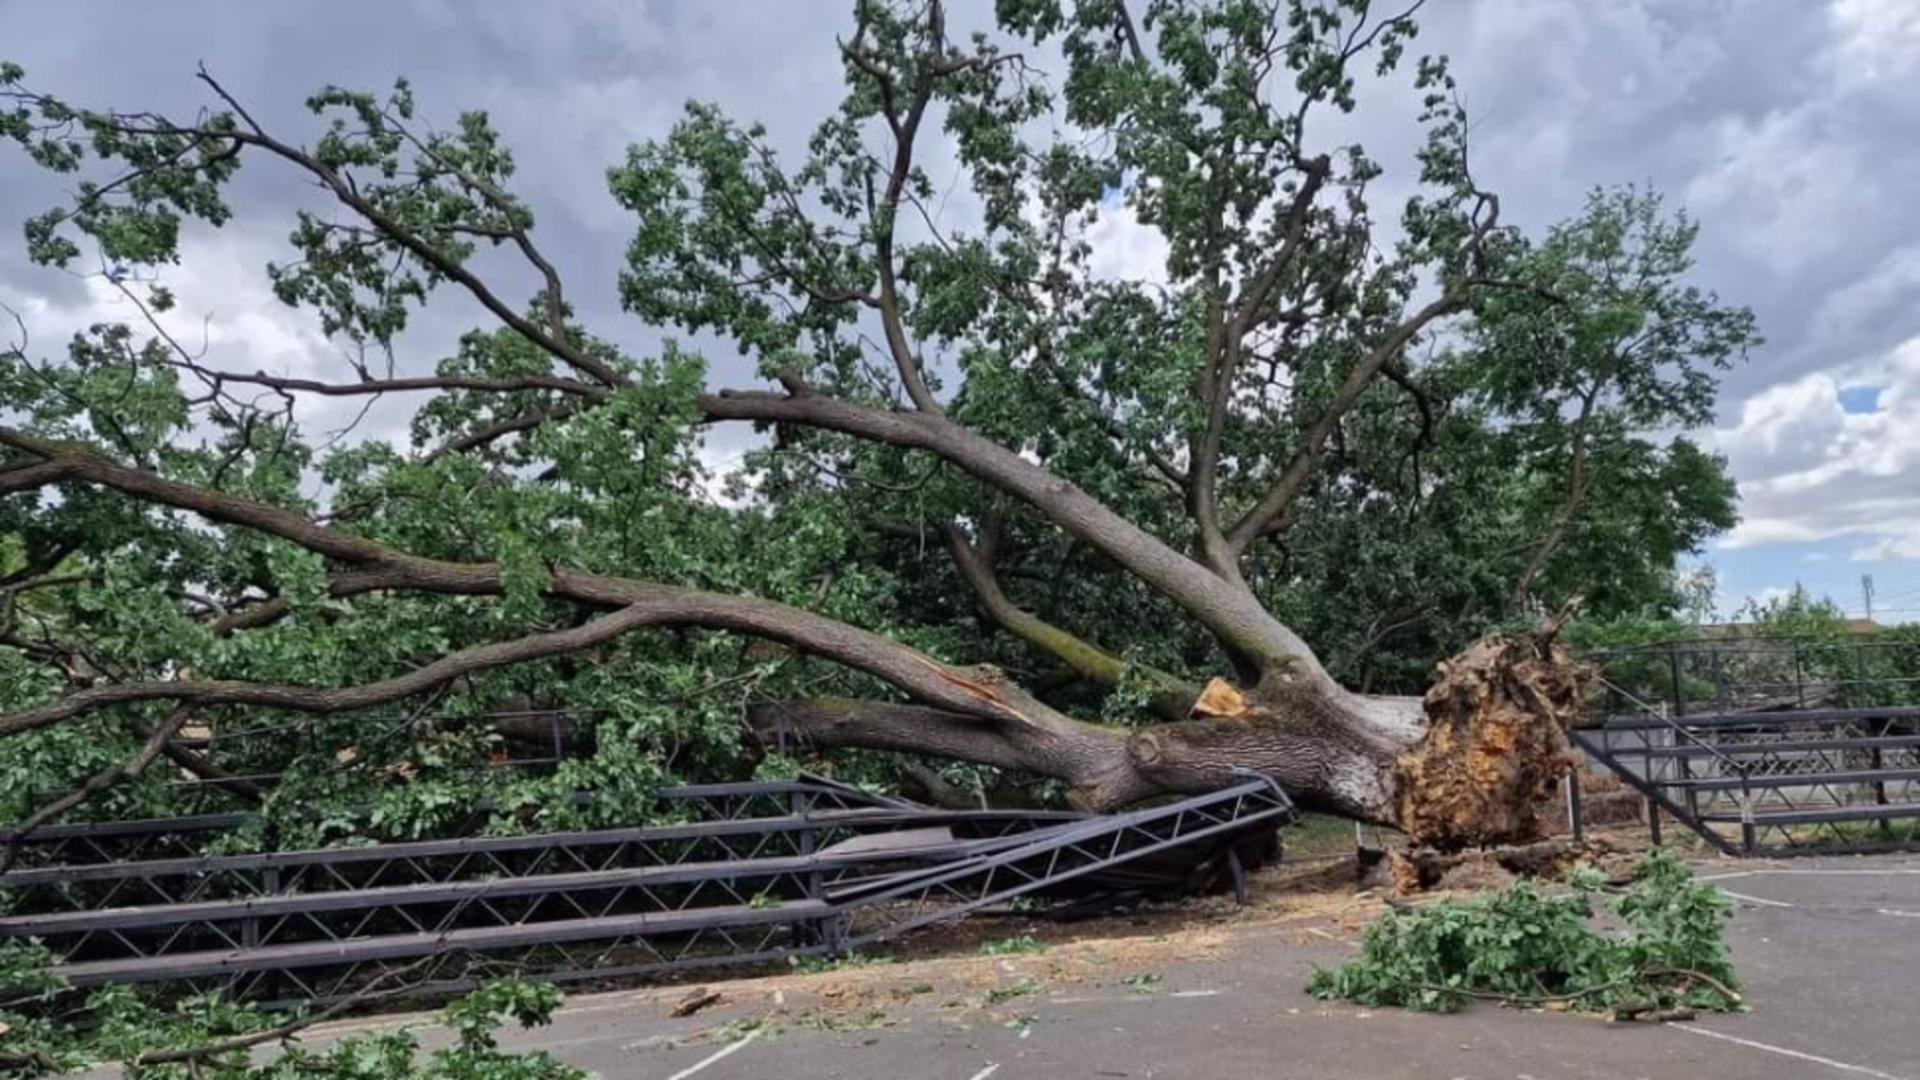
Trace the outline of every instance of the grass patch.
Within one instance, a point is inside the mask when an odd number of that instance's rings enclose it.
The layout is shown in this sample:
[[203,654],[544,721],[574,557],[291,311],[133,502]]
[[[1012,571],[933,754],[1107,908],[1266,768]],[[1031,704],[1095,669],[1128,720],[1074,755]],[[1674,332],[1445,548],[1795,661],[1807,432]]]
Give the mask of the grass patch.
[[1030,980],[1024,980],[1010,986],[992,988],[985,993],[983,1000],[986,1005],[992,1006],[1037,994],[1041,991],[1041,985]]
[[1354,823],[1348,819],[1317,813],[1304,813],[1282,832],[1282,842],[1288,859],[1347,856],[1354,853],[1356,846]]
[[984,942],[979,950],[982,955],[995,956],[1033,954],[1044,952],[1046,946],[1030,935],[1019,936]]

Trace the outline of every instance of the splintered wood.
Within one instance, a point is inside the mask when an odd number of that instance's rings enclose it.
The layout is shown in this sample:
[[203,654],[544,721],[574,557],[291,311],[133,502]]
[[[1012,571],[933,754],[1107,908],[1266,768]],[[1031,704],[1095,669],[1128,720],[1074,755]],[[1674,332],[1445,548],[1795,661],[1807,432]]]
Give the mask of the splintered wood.
[[1545,833],[1540,807],[1575,761],[1566,736],[1591,674],[1548,634],[1485,638],[1440,666],[1437,679],[1423,699],[1430,732],[1396,763],[1399,825],[1417,842],[1441,850],[1530,842]]

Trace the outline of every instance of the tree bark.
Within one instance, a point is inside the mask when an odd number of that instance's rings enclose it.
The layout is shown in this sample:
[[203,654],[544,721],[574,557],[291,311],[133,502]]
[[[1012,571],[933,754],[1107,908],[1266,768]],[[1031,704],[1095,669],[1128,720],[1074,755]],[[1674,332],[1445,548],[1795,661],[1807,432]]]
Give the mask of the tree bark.
[[748,720],[759,739],[784,745],[795,741],[942,756],[1053,777],[1070,784],[1070,802],[1088,810],[1110,810],[1155,797],[1211,791],[1255,773],[1270,776],[1302,806],[1398,828],[1422,844],[1445,849],[1533,840],[1544,832],[1539,811],[1572,761],[1565,732],[1584,691],[1585,671],[1548,634],[1486,639],[1439,667],[1439,678],[1424,699],[1330,695],[1306,683],[1268,680],[1243,691],[1218,680],[1202,695],[1189,719],[1129,729],[1073,722],[1047,727],[999,723],[923,706],[842,699],[811,699],[758,706]]

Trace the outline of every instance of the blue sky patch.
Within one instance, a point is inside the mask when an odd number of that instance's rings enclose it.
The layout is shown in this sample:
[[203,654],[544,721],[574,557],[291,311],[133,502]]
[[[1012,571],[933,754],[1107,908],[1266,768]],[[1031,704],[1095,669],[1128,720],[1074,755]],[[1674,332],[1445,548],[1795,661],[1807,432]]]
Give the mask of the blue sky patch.
[[1847,535],[1806,542],[1780,542],[1739,548],[1709,547],[1706,560],[1716,571],[1721,617],[1734,617],[1749,599],[1772,589],[1784,590],[1800,583],[1814,596],[1832,599],[1851,615],[1864,614],[1863,574],[1871,574],[1874,579],[1876,620],[1883,623],[1920,622],[1920,565],[1910,561],[1858,560],[1854,554],[1872,543],[1870,537]]
[[1838,393],[1838,400],[1843,410],[1849,414],[1864,414],[1878,411],[1881,387],[1868,385],[1843,386]]

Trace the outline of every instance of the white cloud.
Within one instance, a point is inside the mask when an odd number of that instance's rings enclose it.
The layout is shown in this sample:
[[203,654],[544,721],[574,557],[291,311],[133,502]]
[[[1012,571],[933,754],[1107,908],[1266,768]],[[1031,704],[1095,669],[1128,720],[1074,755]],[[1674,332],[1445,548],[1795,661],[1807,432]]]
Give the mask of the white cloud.
[[1861,560],[1920,558],[1920,489],[1910,478],[1920,471],[1920,336],[1872,361],[1883,381],[1875,410],[1849,414],[1839,403],[1840,382],[1830,373],[1815,373],[1765,389],[1743,403],[1738,423],[1715,433],[1715,443],[1728,457],[1739,482],[1744,521],[1721,542],[1726,549],[1858,535],[1869,541],[1852,555]]
[[1829,293],[1820,303],[1813,316],[1811,329],[1814,337],[1830,339],[1857,332],[1861,328],[1901,314],[1903,309],[1911,307],[1914,297],[1920,290],[1920,244],[1910,244],[1890,251],[1855,279]]
[[1755,262],[1786,276],[1811,261],[1825,260],[1847,252],[1850,238],[1868,224],[1868,216],[1881,195],[1875,169],[1862,148],[1827,132],[1825,112],[1811,108],[1772,113],[1757,120],[1728,116],[1711,125],[1707,145],[1715,164],[1694,177],[1685,190],[1687,202],[1709,212],[1738,218],[1744,227],[1727,240]]
[[[233,226],[220,231],[194,224],[182,231],[181,263],[141,273],[129,285],[135,296],[144,296],[148,282],[162,283],[176,296],[174,310],[156,315],[165,329],[197,361],[212,369],[242,374],[256,373],[340,382],[355,380],[345,342],[327,339],[312,311],[289,307],[273,295],[263,267],[271,258],[287,258],[284,244],[272,233]],[[125,323],[143,340],[153,335],[139,307],[102,274],[89,274],[58,294],[28,294],[17,303],[31,336],[29,353],[47,360],[60,356],[71,339],[96,324]],[[354,424],[354,437],[404,439],[408,417],[419,399],[398,395],[375,404],[361,417],[367,398],[300,396],[295,400],[295,418],[310,432],[319,436]],[[452,344],[447,335],[428,332],[413,343],[425,354],[412,358],[416,367],[427,367]],[[233,384],[226,391],[243,399],[273,397],[269,391]],[[191,375],[182,380],[194,389]]]
[[1920,524],[1913,524],[1900,534],[1883,537],[1874,543],[1855,550],[1849,556],[1853,562],[1871,562],[1920,559]]
[[1099,216],[1086,230],[1085,238],[1090,247],[1090,269],[1097,276],[1108,280],[1164,283],[1168,246],[1164,236],[1157,229],[1141,223],[1132,207],[1123,204],[1103,208]]
[[1892,83],[1920,73],[1920,7],[1909,0],[1835,0],[1828,12],[1837,42],[1831,58],[1834,80],[1845,86]]

